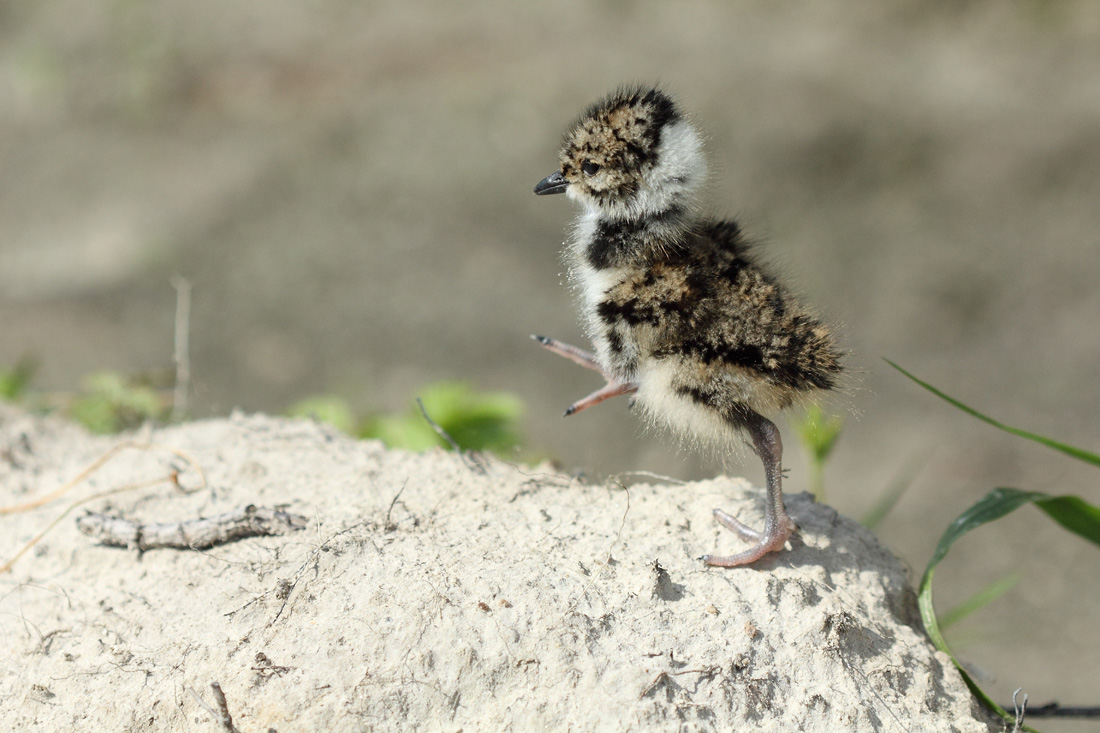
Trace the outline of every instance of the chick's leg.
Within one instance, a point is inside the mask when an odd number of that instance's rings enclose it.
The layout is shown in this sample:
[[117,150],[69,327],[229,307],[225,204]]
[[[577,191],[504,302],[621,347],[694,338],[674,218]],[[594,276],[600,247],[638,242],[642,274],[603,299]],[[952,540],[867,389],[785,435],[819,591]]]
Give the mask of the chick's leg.
[[771,421],[753,411],[744,424],[752,440],[754,448],[764,464],[767,488],[765,511],[765,523],[763,531],[754,530],[720,509],[714,510],[714,515],[718,522],[746,541],[757,543],[752,548],[731,556],[705,556],[701,558],[708,566],[733,567],[752,563],[769,553],[782,549],[796,527],[786,512],[782,496],[781,473],[782,442],[778,428]]
[[545,348],[580,365],[598,372],[602,374],[606,381],[605,386],[569,406],[563,416],[569,416],[588,408],[613,397],[636,392],[638,388],[637,384],[620,382],[606,373],[593,354],[573,346],[545,336],[532,335],[532,338]]

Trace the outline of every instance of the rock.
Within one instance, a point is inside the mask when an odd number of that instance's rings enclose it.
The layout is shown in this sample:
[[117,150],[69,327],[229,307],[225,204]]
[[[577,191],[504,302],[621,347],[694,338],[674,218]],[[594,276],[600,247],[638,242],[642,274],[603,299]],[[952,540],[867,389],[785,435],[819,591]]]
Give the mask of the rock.
[[153,550],[143,553],[95,544],[76,530],[74,511],[0,579],[0,617],[6,642],[0,672],[0,719],[16,730],[218,730],[216,719],[191,694],[216,708],[210,685],[219,682],[235,725],[244,732],[269,730],[618,730],[999,731],[975,702],[948,658],[934,649],[920,628],[912,587],[901,564],[865,529],[805,495],[788,496],[788,507],[802,529],[791,550],[744,569],[708,569],[695,557],[738,550],[737,539],[711,521],[710,510],[718,505],[752,523],[761,521],[763,494],[737,478],[686,484],[584,484],[544,466],[528,467],[484,458],[485,471],[449,452],[408,453],[349,438],[310,421],[239,415],[126,436],[100,437],[0,406],[0,503],[17,504],[64,484],[113,446],[129,440],[157,447],[122,450],[62,499],[45,507],[4,516],[0,559],[7,560],[75,499],[179,471],[185,489],[202,485],[194,464],[206,472],[206,487],[185,494],[168,482],[99,498],[84,506],[143,522],[174,522],[226,512],[245,504],[283,508],[309,518],[307,529],[283,536],[251,538],[201,551]]

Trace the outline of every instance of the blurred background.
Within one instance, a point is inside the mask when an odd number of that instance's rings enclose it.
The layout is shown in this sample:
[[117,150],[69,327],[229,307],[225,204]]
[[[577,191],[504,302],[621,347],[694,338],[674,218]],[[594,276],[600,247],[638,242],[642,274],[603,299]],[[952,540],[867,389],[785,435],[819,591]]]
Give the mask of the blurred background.
[[[674,94],[705,134],[713,172],[704,199],[707,210],[739,218],[776,266],[840,333],[856,375],[850,392],[828,406],[846,422],[826,472],[827,501],[858,517],[898,478],[915,470],[910,489],[876,532],[919,576],[947,522],[996,485],[1100,499],[1096,470],[978,423],[921,390],[881,361],[884,356],[997,419],[1092,449],[1100,446],[1100,5],[1090,0],[1016,3],[855,0],[798,5],[764,2],[308,2],[61,1],[0,3],[0,367],[36,357],[35,389],[72,391],[89,372],[171,369],[176,274],[194,286],[190,329],[193,417],[223,415],[234,409],[279,413],[308,394],[337,393],[363,412],[405,409],[422,385],[447,378],[517,395],[525,402],[523,457],[547,457],[596,477],[635,469],[694,479],[723,469],[645,431],[621,399],[563,422],[562,409],[601,384],[598,376],[541,350],[527,338],[533,331],[583,344],[559,255],[573,212],[566,198],[535,198],[532,186],[554,168],[563,129],[585,106],[621,83],[657,81]],[[963,540],[937,573],[937,605],[946,608],[990,582],[1019,571],[1021,583],[948,634],[956,651],[1002,704],[1020,685],[1038,702],[1100,704],[1100,553],[1030,507]],[[783,423],[789,492],[805,489],[805,459],[789,424]],[[751,457],[728,468],[762,483],[760,463]],[[1045,730],[1086,731],[1086,724],[1041,724]]]

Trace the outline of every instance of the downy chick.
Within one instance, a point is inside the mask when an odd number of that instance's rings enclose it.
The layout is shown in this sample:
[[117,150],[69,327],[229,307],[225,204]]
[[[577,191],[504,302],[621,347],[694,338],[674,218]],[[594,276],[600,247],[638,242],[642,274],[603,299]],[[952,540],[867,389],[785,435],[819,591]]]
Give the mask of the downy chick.
[[764,465],[767,488],[764,528],[758,532],[717,508],[716,520],[754,546],[733,556],[703,556],[706,564],[729,567],[752,563],[768,553],[782,549],[796,527],[784,508],[781,484],[782,443],[778,428],[767,416],[834,386],[841,370],[840,353],[827,329],[754,260],[736,222],[699,217],[693,197],[707,172],[700,137],[666,94],[655,88],[620,89],[587,109],[566,134],[559,169],[535,185],[536,195],[564,193],[583,208],[565,252],[571,278],[579,291],[582,318],[595,349],[591,353],[546,337],[534,336],[545,347],[603,375],[607,385],[569,407],[568,416],[615,396],[631,394],[651,420],[699,443],[726,447],[745,433]]

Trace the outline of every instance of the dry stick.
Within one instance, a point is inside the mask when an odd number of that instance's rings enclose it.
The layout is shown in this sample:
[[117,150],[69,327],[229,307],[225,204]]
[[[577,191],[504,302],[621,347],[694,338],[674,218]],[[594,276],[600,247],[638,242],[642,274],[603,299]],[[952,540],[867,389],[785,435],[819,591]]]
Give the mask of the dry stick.
[[1025,693],[1022,700],[1022,704],[1017,704],[1017,697],[1023,688],[1017,688],[1014,692],[1012,697],[1014,710],[1014,724],[1012,733],[1020,733],[1022,730],[1027,711],[1028,695]]
[[1018,733],[1022,728],[1025,716],[1030,714],[1032,717],[1047,718],[1059,717],[1070,718],[1095,719],[1100,717],[1100,706],[1064,706],[1057,702],[1053,702],[1028,710],[1029,699],[1027,693],[1023,695],[1022,704],[1017,702],[1017,697],[1023,688],[1017,688],[1014,692],[1012,698],[1015,721],[1013,733]]
[[158,548],[189,549],[193,550],[204,549],[250,537],[280,535],[305,528],[308,521],[306,517],[275,509],[249,505],[212,517],[171,523],[158,523],[140,524],[130,520],[99,513],[91,513],[76,519],[80,531],[105,545],[137,549],[143,551]]
[[289,672],[292,668],[288,666],[278,665],[274,664],[263,652],[258,652],[255,657],[256,666],[252,666],[250,669],[257,672],[262,676],[266,678],[269,676],[281,676]]
[[386,514],[384,525],[384,529],[387,531],[391,531],[394,527],[391,523],[390,519],[392,510],[401,495],[407,486],[408,482],[408,478],[406,478],[400,490],[395,495],[391,501]]
[[217,710],[211,708],[193,688],[188,688],[189,692],[194,696],[196,700],[205,710],[211,714],[227,733],[240,733],[239,729],[234,725],[230,714],[225,696],[218,682],[212,682],[211,687],[213,691],[213,695]]
[[713,676],[719,672],[721,668],[717,665],[706,668],[700,669],[683,670],[676,672],[671,672],[661,671],[645,690],[639,695],[639,699],[646,697],[657,685],[671,677],[689,674],[700,674],[706,676]]
[[187,413],[190,378],[189,345],[189,322],[191,302],[191,283],[181,276],[175,276],[170,281],[177,293],[175,320],[174,349],[173,359],[175,364],[175,385],[171,418],[173,422],[180,422]]
[[485,466],[470,457],[467,452],[463,451],[456,441],[439,425],[429,416],[421,400],[418,396],[415,401],[419,408],[422,415],[435,432],[445,440],[459,456],[470,470],[483,475],[487,473]]
[[218,682],[212,682],[211,686],[219,714],[219,721],[228,733],[239,733],[239,731],[233,723],[232,718],[229,712],[226,698]]

